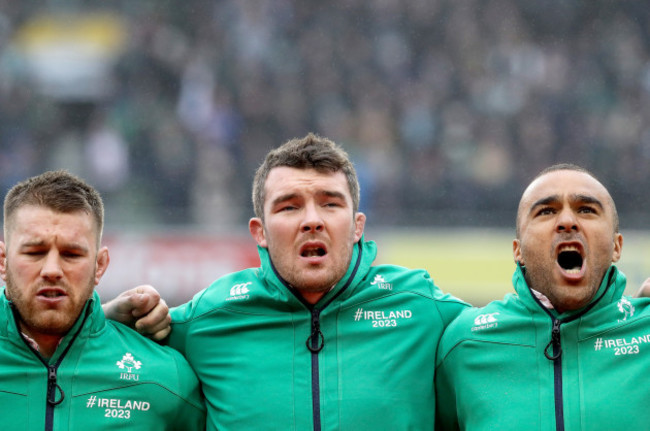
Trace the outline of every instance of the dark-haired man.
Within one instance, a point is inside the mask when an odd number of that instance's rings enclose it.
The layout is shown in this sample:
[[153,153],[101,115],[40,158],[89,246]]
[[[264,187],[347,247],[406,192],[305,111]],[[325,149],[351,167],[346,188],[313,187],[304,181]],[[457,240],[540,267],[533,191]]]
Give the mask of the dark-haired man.
[[294,139],[270,152],[256,174],[253,187],[254,216],[249,223],[250,232],[257,243],[262,266],[223,276],[187,304],[172,310],[172,328],[169,344],[183,353],[199,376],[208,407],[208,429],[231,430],[251,429],[314,430],[381,430],[434,429],[434,368],[436,347],[443,328],[467,305],[441,292],[426,272],[388,265],[371,266],[378,250],[374,242],[364,240],[365,215],[359,211],[359,186],[355,170],[344,150],[329,140],[311,134],[301,139]]

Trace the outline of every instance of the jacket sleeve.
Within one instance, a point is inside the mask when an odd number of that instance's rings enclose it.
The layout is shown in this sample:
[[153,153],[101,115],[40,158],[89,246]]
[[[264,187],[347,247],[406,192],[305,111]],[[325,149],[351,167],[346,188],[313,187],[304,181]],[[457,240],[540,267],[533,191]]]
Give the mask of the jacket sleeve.
[[450,294],[444,294],[434,283],[434,297],[438,311],[442,320],[443,326],[445,328],[465,309],[472,308],[469,304],[457,298]]
[[206,412],[204,399],[199,382],[194,372],[186,361],[179,355],[176,360],[176,364],[178,372],[179,387],[177,412],[174,422],[174,426],[169,428],[177,431],[198,430],[204,430],[206,422]]
[[192,321],[201,302],[201,300],[207,289],[196,294],[193,299],[186,303],[171,309],[170,314],[172,319],[171,328],[171,332],[169,336],[166,340],[167,345],[182,353],[185,357],[187,352],[188,335],[192,325]]
[[449,377],[444,363],[436,369],[435,376],[436,406],[435,422],[436,424],[435,429],[438,431],[448,431],[460,429],[457,416],[456,403],[456,396],[453,385],[450,384]]

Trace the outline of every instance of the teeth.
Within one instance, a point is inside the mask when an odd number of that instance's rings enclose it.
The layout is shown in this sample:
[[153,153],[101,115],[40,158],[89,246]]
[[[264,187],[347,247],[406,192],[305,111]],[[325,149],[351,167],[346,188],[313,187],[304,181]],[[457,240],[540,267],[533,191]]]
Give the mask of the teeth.
[[305,257],[318,257],[323,256],[325,255],[325,251],[321,248],[317,248],[315,249],[311,249],[305,250],[302,252],[302,256]]
[[564,246],[559,249],[559,252],[568,252],[573,251],[577,252],[579,251],[577,247],[576,246],[568,245],[566,246]]
[[42,294],[42,296],[44,296],[48,298],[52,298],[56,297],[61,296],[61,294],[57,292],[49,291]]

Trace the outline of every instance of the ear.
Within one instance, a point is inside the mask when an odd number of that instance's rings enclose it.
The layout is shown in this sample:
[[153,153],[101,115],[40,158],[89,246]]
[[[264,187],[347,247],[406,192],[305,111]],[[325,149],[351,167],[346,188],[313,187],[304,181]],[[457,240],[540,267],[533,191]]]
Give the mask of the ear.
[[6,245],[4,242],[0,242],[0,277],[6,282],[7,264]]
[[98,285],[101,279],[108,267],[110,260],[108,248],[104,246],[99,250],[97,254],[96,267],[95,277],[94,279],[95,285]]
[[513,254],[514,260],[515,262],[520,264],[523,266],[524,264],[522,255],[521,250],[521,244],[519,239],[514,239],[513,242]]
[[256,217],[250,219],[249,224],[249,230],[253,238],[259,246],[266,248],[267,246],[267,241],[265,236],[264,225],[261,219]]
[[612,256],[612,262],[616,262],[620,259],[622,252],[623,240],[623,236],[619,233],[615,233],[614,240],[614,248]]
[[356,243],[360,240],[363,234],[365,227],[366,217],[364,213],[358,212],[355,214],[354,221],[355,225],[354,234],[354,241],[352,242]]

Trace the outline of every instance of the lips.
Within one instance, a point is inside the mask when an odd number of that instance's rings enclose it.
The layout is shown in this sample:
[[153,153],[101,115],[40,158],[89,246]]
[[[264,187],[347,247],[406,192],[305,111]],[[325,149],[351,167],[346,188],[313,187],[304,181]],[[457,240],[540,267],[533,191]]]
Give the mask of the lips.
[[37,292],[37,296],[49,299],[54,299],[59,298],[65,296],[67,296],[65,290],[57,287],[46,287],[39,289]]

